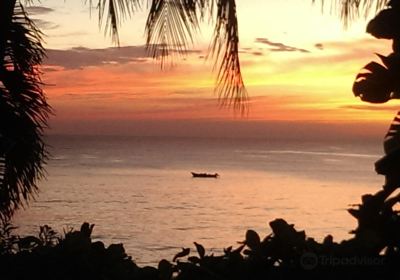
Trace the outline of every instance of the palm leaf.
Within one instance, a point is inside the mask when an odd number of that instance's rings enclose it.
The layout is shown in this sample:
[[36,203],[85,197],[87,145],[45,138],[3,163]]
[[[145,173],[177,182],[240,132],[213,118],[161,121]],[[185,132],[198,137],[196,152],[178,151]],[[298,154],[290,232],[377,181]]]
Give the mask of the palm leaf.
[[400,56],[394,53],[388,56],[378,55],[382,61],[383,65],[376,62],[371,62],[364,66],[363,71],[356,76],[356,79],[353,85],[353,91],[354,95],[360,97],[364,101],[372,103],[384,103],[390,100],[390,99],[399,98],[400,90]]
[[43,139],[43,130],[47,125],[47,120],[51,109],[42,90],[39,67],[45,54],[42,44],[42,35],[28,16],[21,4],[18,2],[13,10],[11,20],[7,29],[3,30],[4,36],[1,41],[4,46],[0,54],[3,59],[0,65],[0,117],[2,121],[0,125],[0,219],[8,218],[37,192],[37,182],[44,176],[44,166],[47,156],[46,148]]
[[151,3],[149,14],[146,24],[146,43],[148,51],[152,54],[153,58],[161,58],[161,64],[163,67],[166,57],[176,54],[186,54],[189,43],[193,43],[193,32],[198,28],[198,13],[196,1],[166,0],[153,0]]
[[[348,26],[352,22],[357,19],[361,16],[367,17],[372,11],[376,13],[383,8],[389,4],[390,0],[333,0],[329,1],[331,5],[330,10],[338,14],[342,20],[345,26]],[[323,8],[326,1],[320,0]],[[311,1],[315,4],[316,0]]]
[[[204,19],[206,14],[213,15],[213,7],[217,6],[216,14],[217,18],[214,33],[214,38],[210,48],[212,56],[215,60],[215,66],[218,70],[216,90],[222,105],[229,105],[234,104],[235,108],[244,112],[245,106],[248,96],[244,84],[240,68],[239,55],[239,46],[238,26],[235,0],[151,0],[149,6],[150,10],[145,29],[147,49],[154,59],[160,59],[163,68],[168,58],[172,62],[174,57],[187,54],[189,47],[194,41],[193,35],[197,33],[200,21]],[[100,25],[105,25],[105,31],[110,33],[113,41],[118,43],[118,28],[123,18],[130,15],[142,5],[140,0],[99,0],[97,4]]]
[[[150,10],[146,25],[146,38],[147,48],[153,57],[160,59],[162,68],[167,58],[172,59],[174,55],[186,54],[189,44],[193,42],[193,35],[197,30],[199,20],[203,20],[206,14],[212,15],[216,8],[216,21],[213,38],[210,48],[210,55],[215,61],[214,69],[217,69],[217,79],[215,92],[219,95],[221,105],[232,105],[243,113],[247,108],[248,95],[245,88],[240,66],[239,53],[239,39],[235,0],[150,0]],[[119,43],[118,28],[121,22],[125,17],[130,15],[141,6],[142,0],[98,0],[97,4],[100,26],[105,21],[105,32],[109,31],[114,42]],[[337,11],[346,26],[351,22],[362,15],[366,16],[372,11],[377,12],[394,1],[387,0],[336,0],[331,2],[331,10]],[[319,2],[324,6],[327,1],[323,0]],[[316,0],[311,0],[314,4]]]
[[[105,32],[110,34],[113,42],[119,45],[119,38],[118,29],[123,20],[128,16],[130,17],[140,6],[141,2],[140,0],[98,0],[96,7],[98,10],[98,17],[100,26],[104,25]],[[90,7],[92,7],[93,0],[89,0]]]
[[235,109],[239,110],[242,114],[247,112],[248,106],[247,108],[248,95],[244,85],[241,70],[239,56],[239,37],[238,24],[236,10],[236,4],[234,0],[217,0],[217,18],[214,30],[214,37],[210,47],[211,55],[215,60],[215,66],[218,70],[216,92],[220,98],[221,105],[233,105]]

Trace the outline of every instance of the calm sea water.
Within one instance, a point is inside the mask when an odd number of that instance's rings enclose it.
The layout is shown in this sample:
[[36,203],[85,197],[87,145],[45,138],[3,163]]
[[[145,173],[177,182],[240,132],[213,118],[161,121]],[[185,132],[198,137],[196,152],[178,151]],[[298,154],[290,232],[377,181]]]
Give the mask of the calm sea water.
[[[375,174],[373,164],[381,156],[382,150],[380,142],[344,142],[336,139],[329,142],[246,140],[173,138],[127,137],[51,136],[48,141],[52,146],[52,157],[47,166],[48,179],[40,183],[40,193],[26,210],[18,212],[14,221],[18,227],[18,233],[36,233],[39,225],[48,224],[61,233],[69,227],[77,228],[85,221],[95,224],[94,237],[108,243],[123,243],[128,253],[139,264],[154,264],[163,258],[170,259],[183,247],[193,247],[193,241],[201,243],[211,252],[219,252],[224,248],[243,240],[245,232],[249,228],[254,229],[264,236],[270,233],[268,222],[280,216],[319,241],[330,232],[337,242],[351,236],[347,233],[356,226],[356,222],[346,211],[350,204],[359,203],[361,194],[378,191],[384,180]],[[222,176],[218,179],[192,178],[190,171],[218,173]]]

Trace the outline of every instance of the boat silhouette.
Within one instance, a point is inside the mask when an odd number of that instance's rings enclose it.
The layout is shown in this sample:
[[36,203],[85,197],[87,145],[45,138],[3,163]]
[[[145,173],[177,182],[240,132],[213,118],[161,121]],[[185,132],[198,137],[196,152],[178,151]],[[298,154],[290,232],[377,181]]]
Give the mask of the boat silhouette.
[[219,174],[217,173],[212,174],[206,173],[199,173],[191,172],[192,176],[198,178],[218,178],[219,176]]

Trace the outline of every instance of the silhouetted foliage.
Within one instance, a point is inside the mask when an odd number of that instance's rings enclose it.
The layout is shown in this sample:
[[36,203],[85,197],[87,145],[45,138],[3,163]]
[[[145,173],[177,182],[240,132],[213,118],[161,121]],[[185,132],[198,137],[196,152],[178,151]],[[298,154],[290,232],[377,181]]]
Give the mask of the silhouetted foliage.
[[360,97],[364,101],[372,103],[384,103],[392,99],[400,98],[400,51],[399,47],[400,39],[400,6],[399,1],[395,0],[389,1],[389,7],[379,12],[377,16],[368,23],[367,32],[377,38],[389,39],[393,40],[393,53],[387,56],[378,55],[384,65],[374,62],[369,62],[364,68],[364,72],[357,75],[356,80],[353,86],[353,91],[355,95]]
[[287,277],[305,277],[313,279],[393,279],[400,276],[398,269],[400,258],[400,214],[393,209],[394,204],[400,201],[400,195],[393,199],[386,200],[387,192],[381,191],[373,195],[363,195],[362,204],[348,211],[358,220],[358,227],[353,231],[354,238],[337,243],[330,234],[321,243],[307,236],[305,231],[299,231],[282,219],[277,219],[268,223],[273,231],[263,238],[253,230],[247,230],[243,242],[235,249],[228,246],[221,255],[208,254],[206,249],[200,244],[193,242],[196,249],[195,255],[190,255],[190,248],[184,248],[169,261],[164,259],[159,262],[157,268],[149,266],[139,267],[126,253],[121,243],[107,246],[102,241],[92,241],[91,234],[94,226],[84,222],[79,231],[70,230],[62,237],[58,235],[48,226],[41,227],[38,236],[19,237],[11,234],[12,228],[8,223],[0,232],[0,268],[3,279],[157,279],[161,280],[180,279],[291,279]]
[[[388,5],[392,0],[350,0],[330,1],[326,1],[322,0],[321,2],[324,8],[326,2],[330,2],[330,10],[335,12],[339,15],[343,22],[346,27],[353,21],[361,16],[367,17],[371,12],[377,12]],[[312,0],[313,4],[317,0]]]
[[[364,68],[368,72],[358,74],[355,82],[353,86],[353,91],[355,95],[360,97],[364,101],[374,103],[384,103],[392,99],[400,98],[400,20],[400,0],[392,0],[388,2],[388,7],[377,14],[375,18],[368,23],[367,32],[377,38],[389,39],[393,41],[393,53],[387,56],[378,55],[384,65],[374,62],[368,63]],[[379,174],[385,175],[386,179],[384,190],[392,191],[400,186],[400,172],[397,170],[400,163],[400,137],[399,113],[394,119],[384,140],[384,150],[386,155],[375,164],[376,170]],[[390,192],[385,198],[389,199]]]
[[37,191],[37,182],[43,175],[43,168],[47,155],[43,138],[43,130],[47,125],[47,120],[51,110],[43,93],[39,67],[45,54],[42,44],[42,35],[33,22],[29,18],[21,3],[15,1],[1,1],[0,6],[1,15],[0,20],[0,121],[0,219],[9,218],[13,213],[17,209]]
[[[187,54],[194,41],[194,36],[199,30],[200,23],[211,19],[215,16],[215,24],[213,38],[210,47],[210,55],[214,60],[217,73],[217,79],[215,91],[220,98],[221,105],[234,105],[232,106],[243,114],[247,109],[248,96],[243,80],[240,66],[239,51],[239,34],[235,0],[154,0],[148,1],[149,13],[145,28],[147,49],[154,58],[160,59],[162,68],[168,59]],[[144,0],[89,0],[90,5],[97,2],[98,13],[100,24],[105,26],[105,31],[110,33],[113,41],[119,45],[118,29],[121,23],[126,17],[130,17],[139,9],[146,5]]]

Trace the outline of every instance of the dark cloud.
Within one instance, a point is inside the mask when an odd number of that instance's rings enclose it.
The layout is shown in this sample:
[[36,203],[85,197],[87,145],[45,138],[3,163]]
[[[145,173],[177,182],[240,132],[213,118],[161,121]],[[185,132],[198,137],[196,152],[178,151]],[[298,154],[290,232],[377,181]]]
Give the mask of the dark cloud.
[[266,38],[256,38],[255,42],[258,43],[260,43],[266,45],[270,47],[269,50],[275,52],[297,52],[308,53],[311,52],[305,49],[289,46],[282,43],[277,42],[273,42]]
[[59,69],[56,68],[58,67],[44,66],[43,65],[43,70],[46,72],[55,72],[59,70]]
[[314,47],[320,50],[323,50],[324,49],[324,45],[322,43],[318,43],[314,45]]
[[31,7],[27,7],[26,10],[30,15],[41,15],[50,13],[54,11],[54,9],[42,6],[29,6]]
[[62,95],[61,94],[61,98],[69,99],[70,100],[82,100],[86,101],[101,100],[109,99],[113,98],[116,94],[114,93],[66,93]]
[[60,66],[67,69],[78,69],[91,66],[100,66],[106,64],[124,64],[132,62],[145,62],[150,56],[146,51],[144,46],[127,46],[125,47],[113,47],[102,49],[89,49],[91,48],[78,47],[66,50],[58,50],[50,49],[47,53],[48,57],[45,63],[46,65]]
[[[77,47],[65,50],[48,49],[47,53],[48,57],[44,64],[55,66],[60,66],[66,69],[79,69],[91,66],[99,66],[109,64],[125,64],[134,62],[137,63],[141,63],[145,62],[149,59],[153,59],[153,55],[147,52],[145,46],[127,46],[123,47],[113,47],[101,49],[93,49],[82,47]],[[186,54],[198,54],[202,51],[196,50],[188,50]]]
[[264,54],[260,51],[255,51],[250,53],[253,55],[256,56],[263,56]]
[[[54,11],[54,9],[42,6],[30,6],[26,8],[26,11],[32,16],[39,16],[43,15],[48,14]],[[50,29],[54,29],[58,27],[58,25],[50,21],[49,21],[34,17],[35,18],[32,18],[36,25],[41,29],[45,29],[49,30]]]
[[253,50],[255,49],[249,48],[241,48],[241,51],[240,49],[239,53],[244,54],[246,54],[256,56],[263,56],[264,54],[261,49]]
[[45,29],[49,30],[51,29],[55,29],[59,27],[60,26],[50,21],[34,18],[33,21],[35,22],[36,26],[40,28],[41,29]]
[[186,97],[190,96],[191,99],[193,97],[191,96],[202,94],[209,92],[209,90],[207,89],[197,89],[193,90],[190,89],[186,90],[178,90],[167,93],[166,95],[170,97],[182,97],[180,96]]
[[181,53],[185,55],[186,54],[202,54],[203,52],[204,51],[194,49],[184,50],[174,49],[170,49],[169,52],[174,53]]
[[84,31],[80,30],[82,31],[71,32],[63,33],[52,34],[51,38],[73,37],[87,36],[90,33],[85,31]]
[[398,111],[399,109],[399,105],[345,105],[340,108],[355,110],[372,111]]

